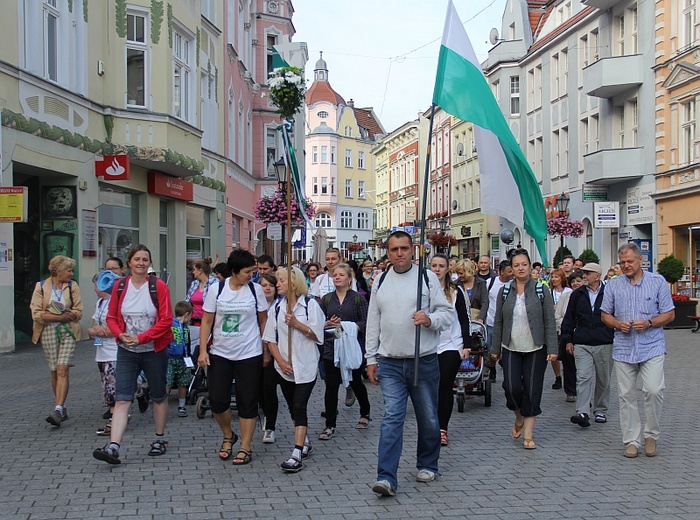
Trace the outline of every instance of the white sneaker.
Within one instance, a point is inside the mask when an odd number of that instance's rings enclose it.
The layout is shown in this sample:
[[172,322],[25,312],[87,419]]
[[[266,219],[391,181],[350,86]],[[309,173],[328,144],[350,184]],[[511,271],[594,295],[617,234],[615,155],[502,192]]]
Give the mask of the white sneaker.
[[416,481],[419,482],[423,482],[425,483],[430,482],[435,480],[435,473],[429,470],[425,469],[420,469],[422,470],[419,470],[416,477]]
[[270,444],[275,443],[275,434],[274,430],[265,430],[263,435],[262,442],[266,444]]
[[372,488],[373,492],[381,496],[395,496],[396,493],[389,482],[385,480],[380,480],[375,482]]

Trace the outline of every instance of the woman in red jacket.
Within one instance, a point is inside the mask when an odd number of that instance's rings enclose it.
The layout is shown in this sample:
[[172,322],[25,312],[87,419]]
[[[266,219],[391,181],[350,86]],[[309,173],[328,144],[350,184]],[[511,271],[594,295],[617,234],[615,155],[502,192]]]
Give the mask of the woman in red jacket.
[[138,374],[143,370],[149,383],[150,397],[154,404],[153,411],[155,426],[155,438],[148,455],[155,456],[165,454],[167,447],[164,435],[168,411],[166,387],[166,378],[168,359],[166,348],[173,339],[171,330],[172,314],[169,289],[163,281],[154,277],[149,279],[148,271],[151,264],[151,252],[145,245],[140,244],[133,247],[127,257],[127,264],[132,274],[114,287],[108,308],[107,324],[118,343],[116,371],[116,398],[109,444],[92,452],[95,458],[113,464],[120,464],[119,453],[122,437],[128,421],[128,412],[136,390]]

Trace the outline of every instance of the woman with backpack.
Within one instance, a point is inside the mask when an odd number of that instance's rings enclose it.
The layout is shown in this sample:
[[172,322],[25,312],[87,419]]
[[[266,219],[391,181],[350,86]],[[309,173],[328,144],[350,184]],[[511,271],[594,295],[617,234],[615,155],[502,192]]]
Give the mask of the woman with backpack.
[[211,331],[213,340],[210,348],[200,348],[198,366],[207,367],[209,399],[213,415],[223,434],[223,439],[219,452],[219,458],[224,461],[231,459],[237,436],[231,428],[232,413],[230,408],[232,385],[234,378],[236,382],[236,401],[241,432],[241,445],[232,461],[233,465],[246,465],[252,461],[252,441],[258,416],[258,400],[262,374],[263,358],[263,347],[261,333],[266,324],[268,303],[260,285],[250,282],[257,267],[255,258],[250,252],[243,249],[234,249],[229,256],[227,263],[231,276],[224,281],[213,284],[204,303],[200,334],[200,345],[207,345]]
[[143,370],[148,381],[155,425],[155,437],[148,455],[153,456],[164,455],[167,450],[167,442],[164,437],[168,414],[166,383],[168,360],[167,347],[173,339],[171,327],[173,317],[169,290],[165,282],[148,274],[152,261],[151,251],[144,245],[139,243],[130,250],[126,262],[131,274],[114,285],[107,312],[107,324],[118,345],[115,379],[116,389],[114,410],[109,444],[92,452],[96,459],[113,464],[120,464],[120,449],[123,435],[127,425],[129,410],[137,389],[137,378]]
[[81,339],[81,330],[80,321],[83,310],[79,287],[72,279],[75,260],[61,255],[52,258],[49,263],[50,277],[36,284],[30,305],[33,322],[32,342],[36,344],[40,340],[51,374],[51,384],[55,399],[55,407],[45,420],[57,428],[68,418],[65,403],[69,388],[69,367],[74,365],[73,359],[77,340]]
[[[366,429],[370,421],[370,404],[367,391],[362,378],[362,372],[365,364],[364,353],[364,336],[368,306],[367,300],[359,293],[351,289],[353,272],[349,264],[338,264],[331,272],[336,291],[327,294],[321,300],[321,307],[326,318],[325,328],[333,331],[354,326],[352,333],[356,335],[356,343],[350,342],[361,349],[357,354],[361,364],[352,370],[349,385],[360,405],[360,417],[355,429]],[[343,367],[334,365],[340,353],[336,351],[336,335],[330,332],[325,335],[322,358],[325,370],[325,415],[326,423],[325,428],[319,436],[319,440],[330,440],[335,432],[338,407],[338,389],[343,380],[342,373]]]
[[531,265],[528,253],[523,249],[514,250],[509,260],[514,273],[514,279],[502,287],[497,298],[491,355],[494,360],[501,358],[504,376],[503,388],[506,396],[507,407],[515,413],[515,423],[510,434],[515,440],[523,436],[525,449],[535,449],[536,445],[533,439],[533,430],[536,416],[542,413],[540,406],[545,372],[548,361],[556,360],[558,349],[554,308],[551,292],[543,289],[542,285],[530,277]]
[[[300,471],[303,467],[302,460],[308,456],[312,448],[307,435],[308,427],[307,404],[316,381],[319,359],[319,350],[317,346],[323,344],[323,338],[325,318],[319,305],[314,298],[308,296],[308,289],[304,275],[298,268],[292,267],[290,279],[287,269],[281,269],[276,272],[278,293],[284,297],[270,308],[262,339],[267,342],[274,360],[282,391],[290,410],[295,427],[294,440],[294,448],[290,457],[281,464],[282,471],[291,473]],[[291,353],[288,340],[291,333]],[[287,312],[288,301],[291,312]]]

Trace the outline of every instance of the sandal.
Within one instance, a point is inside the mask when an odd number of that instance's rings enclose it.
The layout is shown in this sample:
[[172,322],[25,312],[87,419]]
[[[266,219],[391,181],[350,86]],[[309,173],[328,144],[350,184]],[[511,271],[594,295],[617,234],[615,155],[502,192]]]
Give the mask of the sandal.
[[522,431],[524,426],[524,421],[519,422],[516,420],[511,433],[513,439],[518,439],[522,435]]
[[[222,461],[226,461],[230,459],[232,455],[232,451],[233,445],[237,440],[237,436],[234,432],[233,437],[229,438],[224,438],[222,442],[221,447],[219,451],[219,457]],[[223,446],[227,444],[231,445],[228,449]]]
[[99,448],[93,451],[93,457],[98,460],[106,462],[110,464],[120,464],[119,452],[108,444],[101,448]]
[[372,419],[368,416],[362,416],[356,425],[355,428],[360,430],[367,429],[371,420]]
[[161,440],[157,440],[150,444],[151,448],[148,454],[150,456],[159,456],[165,454],[167,450],[168,441]]
[[523,444],[523,448],[526,449],[536,449],[537,447],[533,439],[531,438],[525,438]]
[[[245,465],[251,462],[252,458],[252,452],[244,449],[239,449],[237,454],[232,461],[233,465]],[[242,452],[244,455],[242,458],[240,455]]]
[[295,457],[291,457],[281,464],[281,469],[286,472],[291,473],[295,473],[299,471],[304,467],[301,460]]
[[328,427],[323,430],[323,432],[317,437],[321,440],[330,440],[333,436],[335,432],[335,428],[333,427]]

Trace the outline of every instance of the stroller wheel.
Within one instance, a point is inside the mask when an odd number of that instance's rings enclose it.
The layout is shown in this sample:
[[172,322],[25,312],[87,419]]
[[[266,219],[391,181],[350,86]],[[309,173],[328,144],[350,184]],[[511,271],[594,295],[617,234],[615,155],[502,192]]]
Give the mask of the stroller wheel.
[[465,400],[465,395],[463,394],[458,394],[457,396],[457,400],[458,412],[462,413],[464,412]]
[[197,401],[198,397],[198,393],[196,390],[192,390],[187,399],[187,404],[191,406],[195,405]]
[[490,407],[491,405],[491,398],[492,390],[491,386],[492,381],[487,378],[485,381],[484,392],[485,397],[485,401],[484,403],[485,407]]
[[201,419],[206,416],[206,412],[210,409],[208,397],[203,395],[198,397],[196,404],[196,413],[197,417]]

